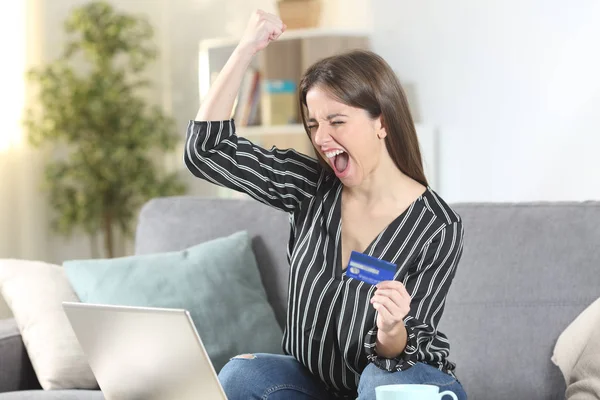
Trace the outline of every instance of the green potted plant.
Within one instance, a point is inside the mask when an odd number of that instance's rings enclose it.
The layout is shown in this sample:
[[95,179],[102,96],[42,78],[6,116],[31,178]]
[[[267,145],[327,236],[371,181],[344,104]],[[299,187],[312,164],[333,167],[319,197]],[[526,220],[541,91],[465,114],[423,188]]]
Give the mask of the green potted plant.
[[50,149],[53,155],[45,171],[45,185],[54,214],[52,225],[56,232],[68,237],[78,230],[90,235],[93,243],[97,234],[102,233],[105,255],[112,258],[115,254],[115,237],[118,232],[124,237],[131,237],[137,214],[142,204],[154,197],[184,194],[186,189],[175,173],[167,173],[160,166],[161,157],[176,148],[178,141],[174,121],[157,106],[152,106],[144,100],[143,93],[151,84],[143,78],[144,69],[158,56],[152,41],[153,29],[145,18],[116,12],[110,4],[102,1],[95,1],[74,9],[65,22],[64,27],[69,36],[62,57],[48,65],[28,71],[28,78],[38,91],[24,122],[29,141],[35,146]]

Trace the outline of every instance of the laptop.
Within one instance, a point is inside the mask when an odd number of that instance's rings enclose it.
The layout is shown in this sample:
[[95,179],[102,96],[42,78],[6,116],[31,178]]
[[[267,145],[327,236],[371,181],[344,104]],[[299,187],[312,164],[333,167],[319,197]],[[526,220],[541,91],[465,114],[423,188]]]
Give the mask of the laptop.
[[139,399],[152,400],[196,400],[200,399],[215,400],[226,400],[226,396],[200,337],[197,332],[190,315],[186,310],[106,305],[66,302],[62,302],[63,308],[66,314],[106,400],[135,400]]

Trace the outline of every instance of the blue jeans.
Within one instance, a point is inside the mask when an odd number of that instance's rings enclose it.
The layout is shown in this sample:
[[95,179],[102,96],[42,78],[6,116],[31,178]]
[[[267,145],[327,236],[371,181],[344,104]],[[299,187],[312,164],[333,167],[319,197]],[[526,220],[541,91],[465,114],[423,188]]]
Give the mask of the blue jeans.
[[[228,362],[219,373],[219,379],[229,400],[328,400],[334,398],[319,378],[313,375],[293,357],[289,356],[257,353],[235,357]],[[369,364],[361,374],[358,390],[358,400],[375,400],[375,387],[382,385],[395,384],[431,384],[440,387],[440,391],[450,390],[456,394],[459,400],[466,400],[467,396],[459,382],[451,376],[433,367],[423,363],[419,363],[405,371],[391,373],[380,369],[373,364]]]

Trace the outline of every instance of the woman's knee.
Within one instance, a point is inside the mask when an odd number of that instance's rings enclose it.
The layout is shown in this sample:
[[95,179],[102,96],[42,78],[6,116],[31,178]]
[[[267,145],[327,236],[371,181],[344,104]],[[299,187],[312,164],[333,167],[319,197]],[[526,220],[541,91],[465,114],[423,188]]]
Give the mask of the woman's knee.
[[261,363],[254,354],[243,354],[230,359],[228,363],[219,371],[218,378],[228,398],[232,400],[239,399],[247,399],[250,388],[254,386],[252,383],[256,383],[256,379],[261,377]]
[[[261,399],[276,387],[281,386],[294,386],[289,384],[299,380],[302,381],[302,375],[307,373],[293,357],[278,355],[257,353],[259,354],[245,354],[234,357],[222,368],[219,374],[219,380],[229,400],[236,400]],[[301,381],[299,386],[303,386]]]
[[361,374],[359,382],[358,391],[360,400],[375,398],[375,388],[379,386],[390,384],[397,384],[414,383],[412,382],[408,382],[410,379],[409,374],[405,374],[396,372],[391,372],[381,369],[372,363],[369,363]]
[[242,354],[231,359],[223,367],[219,373],[219,380],[228,399],[234,400],[239,399],[248,399],[248,392],[250,388],[249,383],[255,379],[255,375],[260,374],[259,368],[260,366],[253,362],[257,357],[253,354]]
[[453,377],[426,364],[418,363],[405,371],[390,372],[379,368],[371,362],[364,370],[361,375],[358,388],[359,400],[368,400],[375,399],[375,388],[379,386],[397,384],[428,384],[435,385],[441,388],[454,384],[456,381]]

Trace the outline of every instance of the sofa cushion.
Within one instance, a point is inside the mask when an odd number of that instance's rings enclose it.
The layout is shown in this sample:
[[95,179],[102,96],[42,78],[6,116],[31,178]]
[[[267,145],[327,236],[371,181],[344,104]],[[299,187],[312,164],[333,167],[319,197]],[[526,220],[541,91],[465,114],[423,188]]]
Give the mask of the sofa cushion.
[[553,349],[560,334],[576,317],[598,297],[600,282],[598,267],[600,263],[600,202],[578,203],[564,202],[560,203],[479,204],[459,204],[452,207],[462,217],[465,229],[465,243],[464,252],[446,302],[446,308],[438,329],[447,335],[450,343],[450,360],[456,362],[458,379],[463,383],[470,398],[492,400],[517,399],[539,400],[546,399],[564,399],[566,386],[560,370],[551,362]]
[[66,317],[62,308],[62,301],[79,301],[72,289],[61,266],[35,261],[4,259],[0,261],[0,289],[15,318],[24,344],[40,384],[45,389],[94,389],[98,387],[94,376]]
[[198,243],[228,235],[241,230],[247,230],[252,238],[252,247],[260,272],[262,281],[280,326],[284,326],[286,311],[289,265],[286,258],[286,253],[290,235],[290,216],[286,213],[253,200],[193,197],[185,196],[154,199],[145,204],[140,214],[135,239],[135,253],[140,254],[181,250]]
[[41,388],[25,349],[16,321],[13,319],[2,319],[0,323],[0,393],[21,390]]
[[268,303],[251,247],[248,232],[239,232],[229,236],[206,242],[181,251],[150,254],[100,260],[73,260],[64,263],[69,280],[82,302],[102,304],[184,309],[189,311],[217,372],[232,356],[247,352],[260,352],[281,353],[281,342],[282,332],[277,323],[272,309]]

